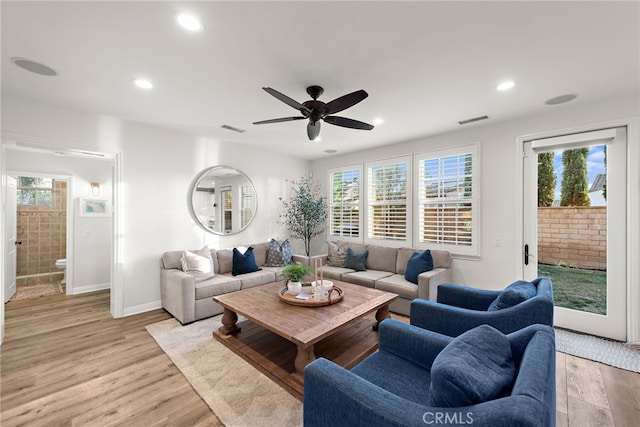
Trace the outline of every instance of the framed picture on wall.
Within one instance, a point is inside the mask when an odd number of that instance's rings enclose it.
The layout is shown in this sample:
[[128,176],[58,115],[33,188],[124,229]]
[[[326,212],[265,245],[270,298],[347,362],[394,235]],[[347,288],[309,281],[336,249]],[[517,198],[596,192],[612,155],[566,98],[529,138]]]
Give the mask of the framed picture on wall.
[[110,199],[100,198],[80,198],[80,216],[87,217],[106,217],[111,216],[111,206]]

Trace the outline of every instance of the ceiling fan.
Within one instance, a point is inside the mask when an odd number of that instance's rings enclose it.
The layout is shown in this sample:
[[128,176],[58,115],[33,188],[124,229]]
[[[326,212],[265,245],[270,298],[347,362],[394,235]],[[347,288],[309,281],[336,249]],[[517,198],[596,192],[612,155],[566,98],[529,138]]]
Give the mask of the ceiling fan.
[[322,87],[313,85],[308,87],[306,91],[312,99],[304,102],[301,104],[276,90],[269,87],[262,87],[265,91],[286,104],[300,111],[302,116],[287,117],[254,122],[253,125],[274,123],[297,120],[310,119],[307,128],[307,133],[310,140],[314,140],[319,136],[321,120],[333,125],[355,129],[368,130],[372,130],[374,126],[360,121],[339,116],[332,115],[344,110],[364,100],[368,95],[366,91],[360,90],[353,92],[335,99],[327,103],[316,100],[324,91]]

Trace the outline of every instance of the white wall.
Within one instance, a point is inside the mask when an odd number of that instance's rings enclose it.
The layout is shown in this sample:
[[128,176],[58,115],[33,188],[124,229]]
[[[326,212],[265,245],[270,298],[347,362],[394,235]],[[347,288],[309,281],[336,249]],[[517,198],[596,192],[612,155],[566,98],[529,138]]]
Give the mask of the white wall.
[[68,212],[73,223],[73,261],[67,275],[72,277],[73,287],[73,293],[109,287],[110,280],[111,254],[111,218],[105,217],[95,218],[79,216],[79,197],[92,197],[90,182],[97,182],[101,184],[100,197],[111,198],[112,194],[112,165],[110,160],[73,157],[63,157],[49,154],[6,149],[6,168],[10,171],[67,176],[72,177],[72,185],[68,187],[72,200],[72,204]]
[[[121,198],[119,206],[122,224],[116,244],[121,256],[119,268],[124,281],[123,310],[126,315],[160,306],[159,261],[161,254],[166,251],[200,247],[205,243],[217,248],[265,241],[286,236],[284,230],[277,222],[281,204],[278,198],[285,195],[285,179],[298,179],[309,171],[309,162],[243,146],[193,136],[188,134],[40,104],[35,104],[26,99],[2,96],[2,133],[4,139],[27,139],[100,151],[121,151]],[[218,164],[231,166],[245,173],[255,185],[259,209],[254,220],[247,229],[236,235],[218,236],[207,233],[193,222],[187,206],[187,194],[193,178],[203,169]]]
[[[481,220],[480,227],[480,256],[478,260],[454,259],[453,282],[489,289],[500,289],[517,279],[517,270],[521,252],[516,234],[516,216],[521,209],[515,196],[522,191],[517,185],[519,181],[518,146],[515,139],[519,136],[631,117],[639,117],[638,96],[625,98],[606,100],[598,104],[577,106],[566,105],[549,108],[548,113],[516,120],[464,127],[459,131],[417,139],[367,151],[334,156],[312,162],[313,177],[318,177],[325,191],[328,183],[327,169],[354,164],[480,141],[481,176],[480,203]],[[314,240],[313,253],[326,252],[326,238]],[[501,239],[501,246],[496,248],[495,239]],[[637,139],[629,144],[639,145]],[[640,158],[631,163],[640,164]],[[639,287],[636,282],[632,286]]]

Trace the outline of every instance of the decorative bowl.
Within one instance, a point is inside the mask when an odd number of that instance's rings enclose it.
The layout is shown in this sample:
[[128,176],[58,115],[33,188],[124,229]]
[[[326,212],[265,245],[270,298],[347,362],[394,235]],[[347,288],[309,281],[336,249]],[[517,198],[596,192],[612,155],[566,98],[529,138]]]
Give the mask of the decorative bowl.
[[321,290],[323,290],[327,292],[332,289],[333,285],[333,282],[328,280],[323,280],[322,282],[318,280],[318,285],[316,285],[316,281],[312,281],[311,284],[312,288],[316,288],[319,284],[321,286]]

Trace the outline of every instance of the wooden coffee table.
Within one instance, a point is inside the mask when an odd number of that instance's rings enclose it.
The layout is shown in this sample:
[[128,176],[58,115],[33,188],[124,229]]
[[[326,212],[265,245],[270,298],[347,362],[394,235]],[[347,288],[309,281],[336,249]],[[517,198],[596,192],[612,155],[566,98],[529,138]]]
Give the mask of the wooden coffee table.
[[[342,301],[331,305],[316,307],[294,306],[279,300],[278,293],[283,287],[282,281],[218,296],[212,299],[224,307],[221,327],[213,332],[213,336],[301,400],[303,389],[303,373],[305,366],[317,357],[325,357],[349,369],[378,348],[377,324],[389,316],[388,305],[397,298],[396,294],[333,280],[344,292]],[[238,323],[238,314],[250,320]]]

